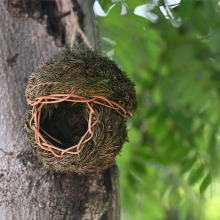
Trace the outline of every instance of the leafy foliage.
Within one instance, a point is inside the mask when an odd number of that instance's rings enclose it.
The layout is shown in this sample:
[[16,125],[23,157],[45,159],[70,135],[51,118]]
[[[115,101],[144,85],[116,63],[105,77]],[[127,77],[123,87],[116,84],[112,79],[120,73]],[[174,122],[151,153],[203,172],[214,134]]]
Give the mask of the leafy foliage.
[[[136,85],[138,105],[138,111],[134,116],[132,120],[128,122],[130,142],[124,146],[121,155],[117,160],[121,175],[120,179],[121,191],[122,215],[124,219],[152,220],[161,219],[203,219],[203,207],[206,190],[215,178],[219,177],[219,171],[220,147],[218,135],[220,123],[219,111],[220,107],[220,8],[218,1],[197,0],[182,0],[179,6],[172,8],[173,4],[168,5],[168,1],[128,1],[99,1],[105,12],[114,4],[107,16],[98,18],[103,51],[119,64],[121,68],[128,73]],[[153,5],[149,12],[157,17],[156,21],[151,21],[142,16],[138,16],[133,13],[136,7],[145,4]],[[122,7],[126,7],[127,13],[122,13]],[[167,13],[163,14],[164,9]]]

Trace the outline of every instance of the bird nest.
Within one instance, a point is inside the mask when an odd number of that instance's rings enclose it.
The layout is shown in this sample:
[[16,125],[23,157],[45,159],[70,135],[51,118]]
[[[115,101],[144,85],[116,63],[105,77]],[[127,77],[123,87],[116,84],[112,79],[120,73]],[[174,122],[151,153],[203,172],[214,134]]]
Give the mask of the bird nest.
[[114,159],[121,149],[127,138],[126,120],[130,117],[135,110],[137,105],[135,95],[134,85],[122,70],[120,70],[114,62],[105,57],[102,57],[91,50],[80,45],[76,45],[72,48],[69,48],[61,51],[45,62],[30,76],[25,94],[28,104],[33,108],[25,113],[25,127],[27,139],[27,143],[32,146],[35,154],[45,167],[60,172],[73,172],[85,174],[100,171],[107,168],[112,165]]

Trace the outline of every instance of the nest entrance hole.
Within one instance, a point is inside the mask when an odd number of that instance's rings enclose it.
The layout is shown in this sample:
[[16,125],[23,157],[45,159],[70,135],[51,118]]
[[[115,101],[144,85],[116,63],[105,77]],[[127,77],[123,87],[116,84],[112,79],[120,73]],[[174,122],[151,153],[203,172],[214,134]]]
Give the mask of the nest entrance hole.
[[[73,107],[72,103],[64,101],[65,102],[56,103],[56,105],[53,109],[51,114],[48,114],[46,118],[42,121],[40,125],[42,128],[44,130],[53,137],[63,143],[59,144],[49,137],[47,137],[47,141],[48,139],[53,145],[58,147],[62,149],[66,149],[79,143],[79,142],[81,138],[86,132],[88,128],[88,123],[86,119],[85,118],[85,113],[84,115],[85,109],[85,105],[81,103],[76,103]],[[44,110],[42,110],[42,114],[44,114]],[[52,104],[48,104],[46,105],[50,105]]]

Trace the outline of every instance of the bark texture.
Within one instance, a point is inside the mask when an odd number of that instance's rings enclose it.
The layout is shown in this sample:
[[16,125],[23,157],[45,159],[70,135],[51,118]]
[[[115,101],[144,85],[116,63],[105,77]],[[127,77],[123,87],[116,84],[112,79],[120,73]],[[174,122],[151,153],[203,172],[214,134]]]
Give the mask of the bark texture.
[[32,154],[32,150],[26,144],[22,120],[25,111],[28,107],[25,100],[24,93],[28,77],[40,63],[40,61],[50,56],[61,47],[68,44],[70,45],[76,41],[83,41],[99,51],[98,32],[94,15],[92,9],[92,1],[88,0],[83,0],[79,1],[73,0],[0,0],[0,7],[0,124],[0,220],[66,220],[70,219],[83,220],[120,220],[118,179],[118,170],[116,166],[110,168],[101,173],[97,173],[86,176],[60,174],[45,170]]

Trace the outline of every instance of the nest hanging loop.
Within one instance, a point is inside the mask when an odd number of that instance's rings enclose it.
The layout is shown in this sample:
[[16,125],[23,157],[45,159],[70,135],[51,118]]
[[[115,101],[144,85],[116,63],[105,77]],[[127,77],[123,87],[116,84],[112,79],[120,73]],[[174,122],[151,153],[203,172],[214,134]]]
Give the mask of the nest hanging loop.
[[25,127],[27,135],[27,142],[33,147],[34,152],[45,167],[60,172],[67,172],[88,173],[103,170],[111,165],[115,157],[120,151],[124,142],[127,140],[126,119],[131,116],[136,107],[136,103],[134,85],[127,77],[124,72],[119,69],[114,62],[104,57],[99,56],[92,51],[76,44],[73,48],[64,50],[45,62],[30,76],[26,90],[26,96],[28,104],[33,108],[25,114]]

